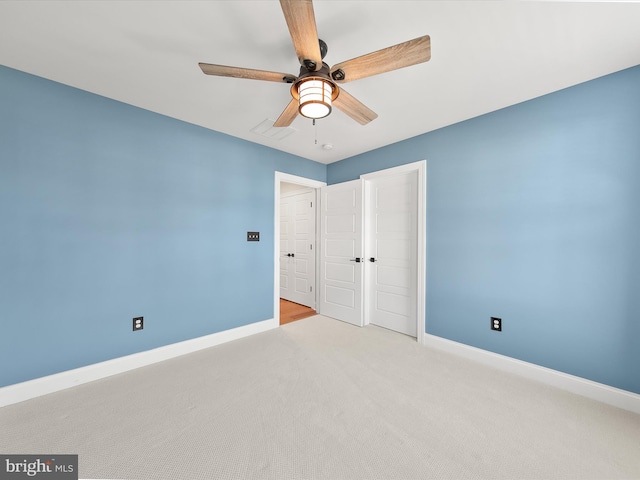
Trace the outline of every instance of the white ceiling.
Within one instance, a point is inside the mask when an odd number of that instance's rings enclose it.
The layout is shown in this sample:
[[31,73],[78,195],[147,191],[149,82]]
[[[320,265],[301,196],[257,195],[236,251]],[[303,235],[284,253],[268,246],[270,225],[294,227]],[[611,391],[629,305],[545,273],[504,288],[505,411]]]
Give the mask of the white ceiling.
[[[157,1],[24,1],[0,0],[0,64],[40,76],[250,141],[323,163],[329,163],[414,136],[620,70],[640,64],[640,2],[564,2],[348,0],[314,0],[318,34],[330,47],[325,61],[331,65],[429,33],[432,40],[432,59],[426,63],[345,84],[345,89],[379,115],[377,119],[363,127],[336,109],[314,128],[311,121],[299,116],[291,126],[296,132],[281,140],[261,136],[250,130],[267,119],[275,120],[290,100],[289,85],[268,82],[203,75],[197,62],[211,63],[298,74],[299,66],[280,6],[276,0]],[[333,144],[331,151],[322,148],[323,144]]]

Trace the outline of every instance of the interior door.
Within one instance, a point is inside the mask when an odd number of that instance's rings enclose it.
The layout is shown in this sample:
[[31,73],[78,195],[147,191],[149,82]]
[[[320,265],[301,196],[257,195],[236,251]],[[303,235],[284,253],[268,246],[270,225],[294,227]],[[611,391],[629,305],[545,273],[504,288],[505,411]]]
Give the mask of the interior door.
[[367,259],[367,316],[370,323],[415,337],[417,333],[416,323],[417,235],[417,220],[418,174],[414,171],[398,175],[378,177],[367,181],[366,229]]
[[315,229],[315,191],[310,191],[296,194],[281,197],[280,214],[280,297],[315,309]]
[[319,313],[359,326],[363,326],[362,282],[364,263],[362,257],[362,180],[355,180],[321,188],[320,217],[321,226],[320,277],[320,286]]
[[289,262],[290,254],[293,248],[293,238],[292,234],[293,228],[293,219],[291,203],[287,197],[281,197],[280,202],[280,237],[279,241],[280,247],[279,261],[280,279],[280,298],[288,299],[290,290],[293,288],[293,275],[289,272],[292,267],[291,262]]

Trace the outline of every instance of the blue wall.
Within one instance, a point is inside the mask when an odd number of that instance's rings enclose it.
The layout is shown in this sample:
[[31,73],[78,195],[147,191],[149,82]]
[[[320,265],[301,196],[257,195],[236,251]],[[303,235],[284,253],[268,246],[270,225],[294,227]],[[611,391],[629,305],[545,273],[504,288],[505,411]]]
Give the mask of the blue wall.
[[[0,66],[0,386],[7,385],[263,320],[273,318],[273,227],[274,170],[325,181],[326,166],[250,143]],[[134,316],[145,316],[145,329],[139,333],[130,331]],[[261,231],[260,243],[246,243],[246,231]]]
[[[339,162],[328,167],[0,66],[0,386],[6,385],[271,318],[273,314],[273,178],[275,170],[335,183],[357,178],[360,174],[428,158],[427,333],[439,336],[640,393],[640,221],[640,66]],[[145,315],[145,330],[131,333],[131,317]],[[489,331],[489,316],[503,317],[503,333]],[[261,230],[261,243],[246,243],[247,230]]]
[[[329,184],[356,179],[360,174],[424,159],[428,159],[427,225],[427,333],[443,337],[634,392],[640,393],[640,167],[640,67],[636,67],[327,166]],[[490,331],[490,316],[503,317],[503,332]]]

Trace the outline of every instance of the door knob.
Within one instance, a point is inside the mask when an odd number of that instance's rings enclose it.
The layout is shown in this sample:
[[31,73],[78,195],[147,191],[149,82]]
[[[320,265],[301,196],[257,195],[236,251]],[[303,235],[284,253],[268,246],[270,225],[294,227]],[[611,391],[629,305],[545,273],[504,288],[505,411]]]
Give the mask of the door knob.
[[353,262],[359,263],[361,262],[361,258],[359,257],[354,258],[356,259],[350,259],[350,261],[355,261]]
[[376,262],[377,260],[376,258],[372,257],[370,257],[369,261],[372,262]]

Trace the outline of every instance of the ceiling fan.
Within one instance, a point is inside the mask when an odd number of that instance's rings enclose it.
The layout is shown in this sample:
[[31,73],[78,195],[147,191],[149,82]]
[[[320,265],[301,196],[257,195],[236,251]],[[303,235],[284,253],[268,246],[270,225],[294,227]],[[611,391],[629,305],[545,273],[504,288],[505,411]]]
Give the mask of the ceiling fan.
[[299,113],[304,116],[315,120],[329,115],[333,105],[358,122],[364,125],[377,118],[377,114],[345,91],[339,84],[425,62],[430,59],[430,37],[427,35],[336,64],[332,68],[322,61],[327,51],[327,44],[318,38],[312,0],[279,0],[301,66],[299,75],[203,63],[198,64],[205,74],[219,76],[260,80],[292,84],[291,89],[292,99],[274,124],[275,127],[285,127],[290,125]]

